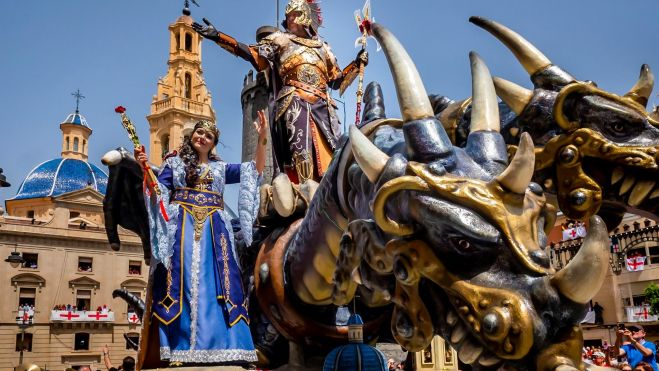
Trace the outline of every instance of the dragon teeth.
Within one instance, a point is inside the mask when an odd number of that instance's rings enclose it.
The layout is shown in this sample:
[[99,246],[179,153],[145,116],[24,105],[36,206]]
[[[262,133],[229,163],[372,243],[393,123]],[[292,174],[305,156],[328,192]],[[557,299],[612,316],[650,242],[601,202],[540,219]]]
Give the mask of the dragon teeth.
[[491,354],[484,354],[479,358],[478,362],[481,366],[490,367],[495,365],[499,363],[500,359],[497,357]]
[[479,345],[476,344],[471,341],[467,340],[461,347],[458,353],[458,357],[463,363],[467,364],[471,364],[475,362],[481,354],[483,352],[483,348]]
[[653,191],[649,198],[652,199],[659,197],[659,188],[657,188],[657,189]]
[[621,196],[627,193],[635,183],[636,179],[634,175],[628,175],[624,180],[619,191],[619,195]]
[[446,318],[446,321],[449,326],[453,326],[457,323],[458,319],[458,318],[457,314],[453,311],[449,311]]
[[635,207],[642,203],[655,186],[656,182],[652,180],[640,180],[637,184],[633,190],[628,200],[628,204]]
[[624,168],[620,166],[618,166],[613,170],[611,178],[611,185],[614,185],[620,181],[623,177],[625,173]]
[[465,338],[467,334],[467,332],[464,326],[460,324],[453,329],[453,330],[451,334],[450,340],[453,344],[457,344]]

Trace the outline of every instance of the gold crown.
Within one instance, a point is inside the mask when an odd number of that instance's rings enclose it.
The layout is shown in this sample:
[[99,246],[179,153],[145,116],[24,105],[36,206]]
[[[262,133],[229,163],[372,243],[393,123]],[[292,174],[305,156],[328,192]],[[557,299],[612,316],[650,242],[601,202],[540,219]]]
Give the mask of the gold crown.
[[195,125],[195,129],[198,128],[202,128],[206,130],[210,131],[214,134],[216,142],[219,139],[220,135],[220,131],[215,124],[209,121],[205,120],[201,120]]

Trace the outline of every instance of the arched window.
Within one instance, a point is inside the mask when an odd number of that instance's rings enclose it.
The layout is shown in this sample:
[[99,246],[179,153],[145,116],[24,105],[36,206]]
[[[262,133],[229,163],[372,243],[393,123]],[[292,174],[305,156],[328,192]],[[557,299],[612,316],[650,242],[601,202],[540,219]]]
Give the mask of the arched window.
[[169,141],[170,143],[170,137],[168,134],[164,134],[161,139],[161,143],[162,153],[161,152],[162,157],[169,153],[170,149]]
[[191,80],[191,76],[189,73],[185,73],[185,95],[184,93],[185,98],[190,99],[191,99],[191,87],[192,83]]
[[85,139],[83,139],[82,152],[85,153],[86,151],[86,144],[87,144]]
[[185,50],[189,52],[192,52],[192,36],[190,33],[186,33],[185,36]]
[[176,33],[174,36],[176,41],[176,50],[177,52],[180,48],[180,34]]
[[66,151],[69,151],[70,149],[70,140],[68,136],[67,135],[65,142],[66,140]]
[[79,150],[79,140],[76,136],[76,138],[74,138],[73,145],[73,151],[78,152]]

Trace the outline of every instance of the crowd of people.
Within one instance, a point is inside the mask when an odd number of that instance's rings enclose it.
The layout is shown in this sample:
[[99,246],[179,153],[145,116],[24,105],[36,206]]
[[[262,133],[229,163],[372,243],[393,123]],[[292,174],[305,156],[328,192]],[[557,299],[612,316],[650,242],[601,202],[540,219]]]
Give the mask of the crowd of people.
[[388,371],[406,370],[407,369],[404,361],[402,362],[395,361],[393,358],[389,358],[387,363],[388,369]]
[[644,328],[640,325],[632,325],[625,328],[620,326],[616,334],[616,342],[612,345],[606,341],[599,347],[584,347],[582,353],[583,361],[588,364],[592,364],[597,366],[612,367],[622,370],[631,371],[659,371],[657,364],[657,346],[655,343],[645,340],[645,333]]
[[[89,309],[85,306],[80,306],[68,304],[64,305],[65,304],[61,304],[59,305],[55,305],[52,310],[59,311],[68,311],[72,312],[81,311],[88,311]],[[96,308],[96,312],[101,313],[106,313],[111,312],[111,308],[105,304]]]

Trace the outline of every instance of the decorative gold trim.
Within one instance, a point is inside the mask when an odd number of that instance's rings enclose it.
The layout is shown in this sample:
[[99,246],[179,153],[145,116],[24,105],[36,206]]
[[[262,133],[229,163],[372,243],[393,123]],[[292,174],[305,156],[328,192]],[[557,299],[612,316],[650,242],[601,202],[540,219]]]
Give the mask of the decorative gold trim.
[[565,116],[564,109],[566,98],[573,94],[596,95],[611,100],[624,106],[638,113],[654,126],[659,126],[659,122],[653,119],[647,112],[643,106],[630,97],[622,97],[597,88],[595,85],[583,82],[573,82],[560,90],[556,99],[553,112],[555,120],[562,129],[569,132],[579,129],[581,126],[578,121],[571,121]]

